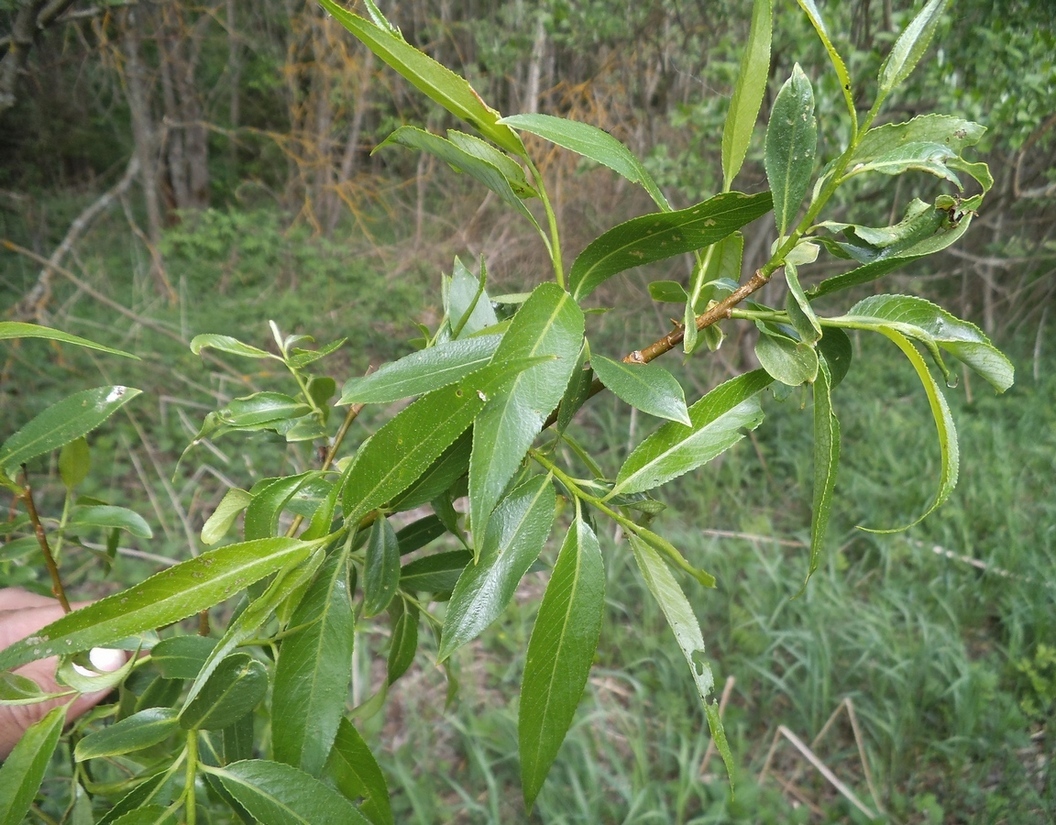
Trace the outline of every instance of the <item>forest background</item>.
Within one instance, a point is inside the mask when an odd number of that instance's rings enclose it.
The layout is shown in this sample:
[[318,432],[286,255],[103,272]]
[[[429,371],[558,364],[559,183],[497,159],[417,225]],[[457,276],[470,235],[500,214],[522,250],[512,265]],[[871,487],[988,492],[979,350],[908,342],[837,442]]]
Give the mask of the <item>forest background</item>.
[[[966,459],[954,498],[928,521],[896,537],[861,533],[855,524],[897,523],[908,502],[927,499],[928,471],[938,460],[925,403],[908,391],[914,376],[869,356],[874,343],[854,342],[867,368],[840,390],[846,453],[832,529],[838,548],[798,599],[810,520],[810,452],[792,411],[667,496],[679,542],[720,574],[719,590],[695,602],[720,678],[728,677],[723,714],[743,776],[734,802],[709,750],[698,705],[658,611],[616,563],[611,565],[606,628],[585,704],[537,807],[544,822],[842,821],[865,816],[835,780],[870,811],[904,822],[1050,822],[1056,803],[1051,717],[1056,708],[1056,508],[1051,491],[1056,463],[1056,353],[1051,341],[1056,282],[1056,19],[1051,0],[958,0],[929,55],[885,115],[898,120],[938,108],[988,126],[982,149],[997,181],[970,234],[921,270],[899,277],[985,330],[1016,362],[1017,386],[1000,401],[965,376],[953,395]],[[187,343],[198,332],[224,332],[264,346],[269,318],[285,331],[349,340],[335,357],[349,376],[397,355],[414,323],[434,323],[440,309],[424,300],[458,254],[467,262],[484,254],[492,285],[521,284],[548,265],[533,236],[502,216],[499,205],[428,157],[374,148],[400,123],[450,126],[311,2],[191,4],[177,0],[113,4],[0,0],[0,307],[6,320],[35,320],[139,354],[145,361],[119,375],[151,396],[93,438],[96,495],[132,506],[148,500],[153,540],[127,538],[109,569],[87,557],[66,578],[79,597],[102,594],[188,552],[224,491],[269,467],[291,472],[304,457],[262,437],[244,449],[215,444],[199,466],[170,470],[207,411],[270,380],[191,355]],[[744,3],[586,0],[416,0],[384,8],[408,40],[461,72],[501,112],[551,112],[605,128],[642,156],[676,209],[719,190],[719,138],[749,21]],[[443,676],[418,663],[368,725],[403,821],[509,822],[516,791],[516,715],[509,702],[532,617],[515,605],[501,627],[486,634],[460,674],[461,695],[445,708]],[[610,173],[556,149],[542,164],[569,253],[609,226],[650,209],[646,197]],[[0,352],[0,431],[3,435],[70,389],[115,371],[111,362],[28,341]],[[896,0],[856,0],[822,6],[855,78],[872,76],[914,8]],[[777,4],[770,99],[797,60],[816,84],[819,121],[840,100],[821,48],[795,3]],[[634,274],[604,288],[638,295],[640,311],[606,316],[606,339],[615,358],[667,331],[671,321]],[[685,368],[687,378],[703,390],[751,358],[751,339],[743,334]],[[587,412],[596,441],[620,454],[640,425],[598,397]],[[47,589],[43,573],[6,545],[0,552],[0,583]],[[370,695],[369,642],[358,645],[353,692]],[[760,133],[743,185],[765,188]],[[769,237],[744,251],[747,271],[767,257]],[[883,394],[857,395],[854,384],[884,386]],[[871,192],[859,191],[855,203],[860,221]]]

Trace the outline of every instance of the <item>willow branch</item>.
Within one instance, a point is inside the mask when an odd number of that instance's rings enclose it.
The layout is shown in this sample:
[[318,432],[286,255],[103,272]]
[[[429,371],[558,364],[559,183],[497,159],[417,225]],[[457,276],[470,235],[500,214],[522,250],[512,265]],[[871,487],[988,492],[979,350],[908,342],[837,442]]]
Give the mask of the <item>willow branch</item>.
[[21,497],[26,505],[28,515],[41,550],[52,582],[52,592],[61,604],[64,612],[69,613],[72,608],[66,596],[56,561],[51,551],[44,528],[39,517],[35,504],[27,470],[23,464],[23,486]]

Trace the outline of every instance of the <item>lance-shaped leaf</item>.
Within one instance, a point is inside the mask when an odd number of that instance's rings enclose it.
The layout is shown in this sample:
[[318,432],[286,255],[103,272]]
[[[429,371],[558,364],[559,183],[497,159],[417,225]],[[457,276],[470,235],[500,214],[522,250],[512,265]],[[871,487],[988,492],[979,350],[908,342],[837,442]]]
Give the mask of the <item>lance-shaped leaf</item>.
[[908,145],[921,144],[938,144],[949,150],[952,155],[960,155],[965,148],[976,145],[987,130],[983,125],[957,117],[941,114],[927,114],[915,117],[908,121],[896,123],[888,123],[868,130],[858,145],[848,165],[849,175],[855,171],[857,164],[868,164]]
[[279,537],[240,543],[216,549],[162,571],[131,587],[66,615],[34,634],[0,651],[0,669],[8,669],[48,656],[78,652],[100,646],[178,621],[226,600],[249,585],[282,568],[304,560],[321,542],[308,542]]
[[264,697],[268,686],[268,674],[263,664],[246,653],[235,653],[222,660],[197,694],[184,705],[178,717],[179,725],[186,730],[220,730],[232,724],[253,710]]
[[343,507],[347,521],[354,521],[397,496],[411,486],[471,424],[492,394],[521,371],[540,363],[538,359],[522,360],[513,363],[507,360],[497,361],[454,384],[427,394],[402,411],[377,431],[359,451],[348,472],[343,491]]
[[763,415],[757,394],[774,380],[763,370],[755,370],[721,384],[690,407],[689,411],[692,427],[673,422],[662,426],[633,451],[619,471],[614,488],[607,498],[652,489],[695,469],[725,451],[761,423]]
[[457,382],[488,364],[501,340],[501,335],[488,335],[449,341],[411,354],[381,367],[378,371],[362,377],[354,377],[344,384],[339,404],[364,403],[389,403],[400,399],[427,393]]
[[768,182],[772,191],[775,219],[779,235],[784,236],[797,213],[809,187],[817,145],[817,126],[813,90],[809,80],[797,62],[790,77],[779,91],[772,110],[765,138],[765,165]]
[[345,708],[350,680],[355,627],[347,573],[347,556],[341,552],[334,552],[323,565],[289,621],[290,633],[282,639],[276,668],[271,717],[272,743],[276,759],[304,770],[317,777],[324,767]]
[[213,438],[226,433],[237,431],[251,432],[264,430],[281,431],[296,419],[312,414],[312,408],[307,404],[284,393],[266,391],[234,399],[222,408],[206,415],[200,431],[196,434],[193,445],[205,438]]
[[400,578],[400,546],[394,530],[385,518],[377,518],[372,525],[368,538],[365,553],[363,584],[364,588],[363,613],[364,617],[371,617],[385,610],[395,595]]
[[83,436],[67,443],[60,449],[58,464],[60,477],[64,485],[68,490],[72,490],[81,484],[87,477],[90,470],[90,450],[86,440]]
[[201,334],[194,337],[190,343],[190,349],[196,355],[205,349],[216,349],[226,353],[249,358],[282,360],[281,357],[245,343],[231,336],[216,334]]
[[300,770],[284,764],[262,760],[244,760],[219,768],[202,766],[202,770],[218,778],[228,792],[262,825],[332,825],[337,822],[352,825],[371,825],[370,821],[346,798],[319,780]]
[[452,591],[466,567],[473,562],[473,555],[467,550],[459,550],[429,555],[408,563],[401,568],[400,588],[408,592],[447,593]]
[[599,355],[591,355],[591,367],[603,384],[619,398],[631,406],[655,416],[691,425],[682,387],[670,372],[656,364],[632,364],[614,361]]
[[797,386],[814,381],[818,369],[819,359],[814,347],[779,334],[772,334],[764,329],[759,336],[755,349],[756,356],[766,372],[776,380],[788,386]]
[[238,488],[230,488],[202,527],[201,536],[202,542],[208,546],[215,544],[223,538],[234,523],[240,513],[247,508],[253,499],[249,492]]
[[977,372],[1001,393],[1014,383],[1014,367],[1007,357],[996,348],[978,327],[953,315],[935,304],[916,296],[896,295],[879,295],[867,298],[852,307],[845,316],[833,321],[845,326],[853,324],[858,327],[890,327],[909,337],[922,342],[931,349],[936,345]]
[[322,475],[316,471],[310,471],[298,475],[274,479],[265,479],[254,485],[250,492],[252,499],[247,509],[244,524],[244,537],[248,540],[263,538],[274,535],[277,528],[279,515],[298,491]]
[[940,452],[940,471],[938,488],[934,500],[927,510],[912,522],[902,527],[884,529],[862,528],[871,532],[890,533],[906,530],[924,519],[944,502],[956,486],[959,468],[959,450],[954,422],[945,398],[921,355],[911,341],[896,329],[888,326],[877,330],[894,342],[904,353],[917,373],[924,388],[937,430]]
[[492,514],[478,550],[478,563],[467,566],[455,585],[445,617],[438,656],[441,662],[463,645],[475,638],[504,611],[521,579],[537,558],[550,532],[555,513],[556,495],[549,476],[535,476],[510,493]]
[[405,673],[412,663],[418,646],[418,628],[420,611],[418,606],[413,602],[397,599],[389,610],[392,618],[392,628],[389,652],[387,658],[387,677],[390,686]]
[[705,248],[765,214],[772,206],[771,194],[767,192],[751,195],[729,191],[680,211],[655,213],[638,217],[617,226],[603,234],[588,245],[575,260],[569,274],[570,290],[579,302],[611,276],[637,266]]
[[0,825],[17,825],[22,822],[32,803],[42,782],[60,737],[66,717],[66,707],[56,707],[24,732],[9,755],[0,766]]
[[454,142],[416,127],[402,125],[385,139],[374,151],[396,144],[419,151],[424,151],[447,163],[458,171],[465,173],[495,193],[506,203],[528,220],[545,239],[546,237],[534,216],[514,189],[513,184],[501,168],[482,158],[479,153],[471,154]]
[[786,300],[786,310],[792,323],[793,327],[802,340],[807,343],[813,343],[821,338],[822,332],[820,323],[800,283],[797,266],[786,260],[784,271],[789,291]]
[[588,677],[599,639],[604,605],[605,571],[597,538],[583,517],[577,517],[569,529],[547,586],[528,645],[521,688],[518,728],[522,786],[526,808],[530,810],[571,724]]
[[67,529],[89,528],[117,529],[126,531],[132,535],[141,538],[151,538],[153,534],[147,522],[138,514],[126,508],[109,505],[83,505],[74,507],[70,514]]
[[520,157],[526,156],[523,143],[510,127],[499,122],[500,114],[486,104],[467,81],[408,43],[390,29],[383,28],[343,8],[332,0],[319,0],[326,10],[375,54],[417,88],[446,110],[471,125],[496,144]]
[[551,360],[515,376],[507,385],[493,395],[474,424],[473,443],[469,474],[470,524],[478,538],[484,534],[489,515],[517,470],[546,419],[560,401],[576,366],[583,339],[584,313],[567,293],[551,281],[537,287],[515,316],[494,357],[495,362],[544,357]]
[[137,360],[140,360],[138,356],[102,345],[90,340],[54,329],[36,324],[10,321],[2,321],[0,325],[0,340],[19,338],[39,338],[77,345],[82,347]]
[[840,427],[832,405],[832,379],[829,367],[825,359],[821,357],[817,377],[812,386],[814,403],[813,416],[814,444],[813,469],[813,492],[810,559],[806,581],[817,569],[824,544],[830,516],[840,454]]
[[171,637],[160,641],[151,651],[151,662],[165,679],[195,679],[216,643],[215,639],[195,635]]
[[[431,502],[450,488],[456,481],[465,476],[468,470],[472,446],[472,434],[467,431],[461,436],[408,488],[391,502],[391,506],[394,511],[407,511]],[[401,541],[401,553],[405,552]]]
[[930,0],[900,35],[881,67],[879,74],[879,95],[882,100],[910,75],[928,48],[950,0]]
[[607,132],[592,125],[544,114],[531,113],[510,116],[502,119],[501,123],[535,135],[607,167],[631,182],[641,185],[662,210],[671,210],[668,202],[652,177],[634,154],[622,143]]
[[748,41],[743,55],[724,126],[721,142],[721,158],[725,192],[729,190],[744,161],[756,123],[768,80],[771,54],[772,26],[772,0],[754,0],[752,18]]
[[840,84],[851,123],[851,133],[856,133],[858,129],[857,120],[857,111],[853,94],[850,76],[844,61],[833,44],[824,22],[814,0],[798,0],[799,5],[807,14],[809,19],[828,54]]
[[150,747],[163,741],[179,729],[178,712],[175,708],[156,707],[142,710],[107,727],[90,733],[78,742],[74,751],[74,756],[77,761],[114,756],[130,753]]
[[456,255],[451,276],[442,278],[442,297],[446,320],[446,330],[440,331],[449,333],[451,338],[460,339],[467,338],[497,324],[498,319],[486,289],[486,266],[482,257],[480,261],[480,270],[478,275],[473,275]]
[[363,799],[360,809],[373,825],[394,825],[387,784],[381,769],[366,743],[353,724],[346,718],[342,717],[326,769],[326,774],[341,793],[350,800]]
[[448,130],[448,139],[463,151],[480,159],[499,169],[517,195],[525,199],[538,197],[538,193],[528,182],[524,168],[515,160],[492,144],[477,137],[455,130]]
[[695,613],[681,588],[668,567],[656,551],[636,536],[629,532],[628,536],[637,565],[647,586],[661,608],[691,671],[697,692],[706,711],[710,729],[729,772],[732,778],[732,761],[718,714],[712,711],[712,704],[707,700],[714,687],[714,679],[711,667],[706,657],[703,637]]
[[12,435],[0,447],[0,471],[13,479],[20,465],[36,457],[52,451],[80,437],[93,430],[105,421],[119,408],[139,394],[141,390],[120,386],[106,386],[78,392],[50,406]]

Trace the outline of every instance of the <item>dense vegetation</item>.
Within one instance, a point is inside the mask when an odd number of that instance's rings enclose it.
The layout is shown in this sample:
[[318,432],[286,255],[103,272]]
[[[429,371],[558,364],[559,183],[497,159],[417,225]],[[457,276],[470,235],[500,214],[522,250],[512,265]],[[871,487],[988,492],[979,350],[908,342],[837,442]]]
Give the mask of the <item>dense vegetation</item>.
[[[693,399],[761,362],[786,387],[765,400],[766,427],[747,415],[719,458],[642,503],[622,468],[656,423],[609,393],[586,401],[567,447],[532,452],[529,465],[558,479],[568,545],[602,541],[605,621],[582,704],[546,783],[534,775],[530,802],[542,821],[811,821],[1046,822],[1056,802],[1049,723],[1056,699],[1053,593],[1056,509],[1051,502],[1056,391],[1046,330],[1054,295],[1056,35],[1047,2],[933,2],[935,38],[916,71],[891,84],[877,124],[937,111],[988,127],[940,158],[913,157],[901,177],[851,176],[825,195],[827,232],[796,223],[799,200],[745,229],[743,248],[672,257],[596,284],[563,269],[632,215],[713,203],[714,193],[778,191],[765,123],[792,98],[819,123],[807,171],[817,177],[856,139],[853,119],[868,120],[896,40],[920,8],[861,0],[821,8],[854,90],[847,96],[803,5],[775,4],[769,69],[754,81],[764,102],[740,128],[744,167],[723,138],[745,80],[744,43],[760,43],[743,4],[651,2],[625,10],[607,2],[411,3],[390,14],[405,39],[463,75],[500,112],[549,113],[604,129],[644,160],[640,169],[561,149],[545,119],[522,118],[523,157],[496,126],[483,133],[530,167],[523,186],[543,192],[539,234],[499,189],[483,196],[478,174],[453,175],[450,155],[411,130],[374,152],[398,126],[463,129],[313,4],[193,7],[175,1],[115,7],[60,3],[65,13],[16,50],[20,20],[42,4],[12,0],[0,6],[9,37],[0,66],[0,302],[8,322],[34,321],[138,354],[137,364],[51,342],[3,340],[0,441],[70,392],[106,382],[146,391],[88,438],[28,463],[39,508],[57,537],[64,585],[80,598],[113,593],[240,530],[247,545],[271,540],[326,512],[325,456],[310,439],[337,433],[340,415],[325,419],[339,385],[315,371],[312,341],[346,340],[321,363],[342,379],[407,354],[411,336],[435,345],[506,320],[539,282],[555,278],[586,304],[591,355],[620,359],[700,314],[761,268],[781,272],[721,326],[706,324],[663,363]],[[401,514],[400,491],[342,515],[363,525],[281,591],[250,590],[259,611],[277,606],[285,628],[262,626],[263,654],[179,653],[254,681],[313,604],[299,599],[309,579],[358,592],[348,701],[356,726],[342,720],[335,752],[347,756],[369,742],[382,773],[350,779],[285,737],[267,702],[236,723],[258,728],[257,745],[228,753],[192,719],[209,788],[197,815],[223,817],[210,803],[234,793],[229,753],[276,757],[328,779],[373,821],[515,821],[526,816],[519,794],[517,693],[537,609],[563,541],[556,530],[498,623],[482,635],[428,615],[406,582],[398,595],[373,561],[392,552],[387,530],[435,521],[466,542],[455,508]],[[1003,388],[1002,363],[963,357],[910,303],[898,306],[962,364],[947,374],[949,412],[934,397],[940,383],[894,359],[863,327],[844,324],[855,366],[840,384],[813,308],[828,322],[880,288],[864,276],[836,298],[833,276],[921,240],[901,218],[916,197],[960,236],[953,247],[925,258],[907,254],[882,289],[932,298],[1003,345],[1017,366],[1017,386],[999,399],[970,367]],[[94,822],[78,787],[94,795],[97,816],[179,748],[158,740],[132,757],[99,747],[101,723],[187,702],[160,655],[128,677],[117,704],[79,725],[58,752],[31,818]],[[718,674],[730,677],[721,710],[738,789],[734,799],[706,734],[707,687],[691,678],[654,578],[664,567],[651,528],[664,535]],[[13,469],[4,466],[13,494],[0,557],[0,584],[50,590]],[[842,424],[841,472],[819,477],[818,408],[833,404]],[[238,398],[289,392],[290,372],[304,394],[282,419],[241,420]],[[266,480],[320,482],[276,488],[266,504],[280,528],[232,527]],[[572,449],[586,474],[623,484],[618,520],[604,522],[606,495],[563,473]],[[353,425],[350,445],[400,418],[368,406]],[[544,489],[537,474],[469,521]],[[855,529],[908,524],[928,508],[929,497],[946,503],[927,520],[894,535]],[[213,636],[230,642],[231,612],[235,602],[211,612]],[[139,510],[104,524],[87,513],[104,502]],[[467,309],[478,286],[499,312],[483,322]],[[955,419],[960,436],[960,481],[950,443],[942,428]],[[473,653],[457,652],[428,623],[445,627]],[[457,473],[442,491],[449,507],[464,491]],[[280,664],[269,703],[288,696]],[[364,384],[349,383],[341,400],[359,402]],[[195,672],[183,677],[197,695],[209,681]],[[548,368],[522,359],[506,371]],[[388,784],[392,813],[376,793]]]

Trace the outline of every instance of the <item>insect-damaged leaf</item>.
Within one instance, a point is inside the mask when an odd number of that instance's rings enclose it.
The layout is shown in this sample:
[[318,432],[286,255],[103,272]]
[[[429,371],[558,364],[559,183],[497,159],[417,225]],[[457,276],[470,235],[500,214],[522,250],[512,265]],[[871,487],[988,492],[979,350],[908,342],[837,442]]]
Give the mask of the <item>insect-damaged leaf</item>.
[[797,63],[793,68],[792,75],[779,91],[772,110],[765,141],[765,169],[773,195],[775,221],[779,235],[784,236],[797,213],[809,187],[817,144],[817,124],[814,112],[814,96],[810,81]]

